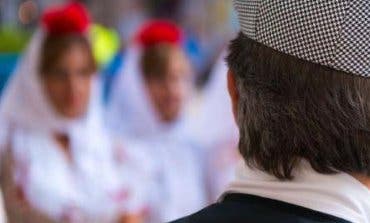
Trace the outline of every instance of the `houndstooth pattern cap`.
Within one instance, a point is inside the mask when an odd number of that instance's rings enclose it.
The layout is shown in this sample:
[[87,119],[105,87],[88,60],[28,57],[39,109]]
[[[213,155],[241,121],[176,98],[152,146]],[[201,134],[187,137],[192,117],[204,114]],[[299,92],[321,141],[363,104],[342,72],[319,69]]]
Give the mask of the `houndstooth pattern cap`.
[[365,77],[370,77],[370,0],[234,0],[234,6],[238,13],[241,30],[245,35],[254,40],[279,51],[299,58],[353,74]]

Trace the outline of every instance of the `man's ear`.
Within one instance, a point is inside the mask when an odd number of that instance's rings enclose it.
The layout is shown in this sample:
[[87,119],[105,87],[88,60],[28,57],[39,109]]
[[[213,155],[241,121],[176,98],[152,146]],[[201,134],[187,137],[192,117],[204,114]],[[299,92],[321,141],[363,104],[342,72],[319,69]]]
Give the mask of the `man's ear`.
[[232,71],[230,70],[228,70],[227,77],[227,84],[228,90],[232,104],[232,108],[235,120],[236,118],[237,120],[237,115],[239,98],[239,94],[238,90],[236,86],[236,80],[234,75]]

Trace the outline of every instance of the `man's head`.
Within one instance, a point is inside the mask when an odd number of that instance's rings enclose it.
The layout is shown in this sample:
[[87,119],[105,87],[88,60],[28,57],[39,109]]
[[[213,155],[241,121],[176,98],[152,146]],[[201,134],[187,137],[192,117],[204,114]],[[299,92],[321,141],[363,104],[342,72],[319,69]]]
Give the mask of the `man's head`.
[[230,69],[229,74],[229,90],[232,98],[234,111],[240,131],[240,138],[239,149],[247,163],[283,179],[288,179],[292,177],[292,171],[299,163],[303,159],[307,160],[318,173],[333,173],[338,171],[370,177],[370,79],[353,75],[307,61],[282,53],[250,39],[242,33],[231,43],[227,60]]
[[229,90],[233,103],[233,108],[240,130],[240,150],[247,163],[283,179],[293,178],[292,172],[302,159],[306,159],[317,172],[322,173],[346,172],[355,176],[361,176],[370,179],[370,77],[370,24],[368,14],[370,2],[366,0],[340,1],[304,1],[288,0],[284,1],[234,0],[234,6],[238,13],[242,33],[231,43],[229,55],[227,59],[230,70],[228,81]]

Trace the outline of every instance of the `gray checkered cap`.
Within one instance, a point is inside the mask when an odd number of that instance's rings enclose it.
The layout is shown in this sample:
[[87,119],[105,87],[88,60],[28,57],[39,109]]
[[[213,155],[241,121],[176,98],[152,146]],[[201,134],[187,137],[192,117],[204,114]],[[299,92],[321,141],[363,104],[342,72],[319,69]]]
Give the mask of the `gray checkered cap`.
[[241,30],[245,35],[254,40],[279,51],[299,58],[353,74],[365,77],[370,77],[370,0],[234,0],[234,6],[238,13]]

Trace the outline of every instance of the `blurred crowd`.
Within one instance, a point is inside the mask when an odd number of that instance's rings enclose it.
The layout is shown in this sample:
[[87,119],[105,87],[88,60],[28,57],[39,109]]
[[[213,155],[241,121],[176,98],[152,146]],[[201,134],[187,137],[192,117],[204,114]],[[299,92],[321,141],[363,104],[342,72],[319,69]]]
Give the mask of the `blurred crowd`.
[[[239,156],[237,149],[238,132],[234,123],[226,87],[225,48],[229,39],[235,36],[238,25],[229,0],[78,1],[13,1],[1,0],[0,21],[5,25],[0,28],[0,42],[9,42],[0,46],[0,82],[2,89],[0,104],[0,182],[3,200],[4,217],[10,222],[93,222],[152,223],[167,222],[188,215],[217,200],[232,178]],[[15,17],[8,12],[12,7],[16,9]]]

